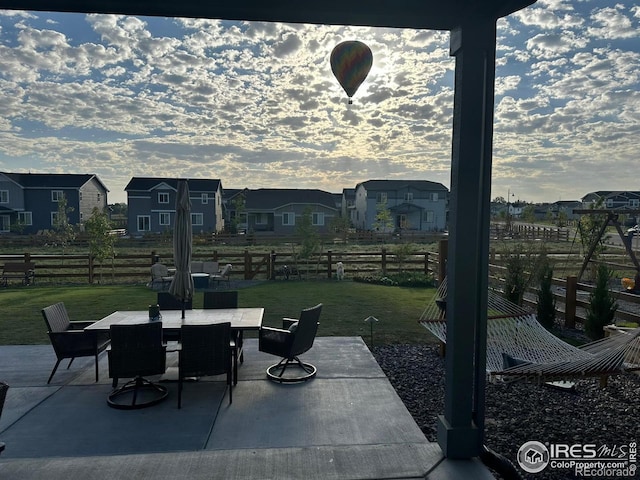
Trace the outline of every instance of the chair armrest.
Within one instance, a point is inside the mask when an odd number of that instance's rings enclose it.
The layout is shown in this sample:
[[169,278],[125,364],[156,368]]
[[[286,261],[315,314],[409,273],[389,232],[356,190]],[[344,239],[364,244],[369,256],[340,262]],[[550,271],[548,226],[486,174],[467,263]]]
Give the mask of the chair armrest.
[[263,332],[267,334],[273,334],[274,336],[278,336],[278,334],[290,334],[290,332],[286,329],[279,329],[281,328],[263,326],[260,329],[261,334]]
[[95,321],[71,321],[69,330],[78,330],[83,329],[95,323]]
[[289,318],[285,317],[284,319],[283,317],[283,327],[284,329],[288,329],[293,324],[298,322],[298,319]]

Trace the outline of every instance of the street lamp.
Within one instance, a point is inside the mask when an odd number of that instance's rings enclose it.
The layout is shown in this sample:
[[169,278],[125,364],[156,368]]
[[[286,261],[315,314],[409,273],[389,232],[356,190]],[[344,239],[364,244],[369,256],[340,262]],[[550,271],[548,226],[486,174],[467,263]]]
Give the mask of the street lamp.
[[506,221],[507,231],[511,231],[510,210],[510,200],[511,196],[515,196],[515,194],[511,193],[510,188],[508,189],[507,202],[507,208]]

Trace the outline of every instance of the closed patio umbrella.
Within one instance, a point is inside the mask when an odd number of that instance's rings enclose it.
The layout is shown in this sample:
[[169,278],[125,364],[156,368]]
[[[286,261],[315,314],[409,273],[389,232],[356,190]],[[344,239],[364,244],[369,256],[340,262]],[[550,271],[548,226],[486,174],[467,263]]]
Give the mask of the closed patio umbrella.
[[193,280],[191,274],[192,236],[191,211],[191,205],[189,195],[189,189],[187,180],[178,180],[176,204],[176,213],[173,242],[174,260],[176,271],[169,288],[169,291],[173,296],[182,301],[182,318],[185,319],[185,304],[192,297],[194,289]]

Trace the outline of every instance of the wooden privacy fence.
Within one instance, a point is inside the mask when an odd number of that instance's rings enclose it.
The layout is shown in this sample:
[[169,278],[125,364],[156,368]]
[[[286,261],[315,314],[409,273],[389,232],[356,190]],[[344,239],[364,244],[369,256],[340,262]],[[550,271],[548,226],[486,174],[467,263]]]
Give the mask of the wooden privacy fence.
[[[214,250],[209,254],[194,254],[192,261],[217,261],[221,266],[230,263],[233,267],[232,278],[240,278],[248,280],[257,278],[270,279],[286,265],[306,276],[312,276],[320,278],[332,278],[335,274],[337,262],[342,262],[347,276],[380,272],[384,275],[397,272],[430,273],[437,273],[439,263],[438,253],[428,252],[412,252],[405,255],[400,255],[383,248],[366,252],[341,252],[327,251],[307,259],[300,259],[290,252],[252,252],[246,248],[243,252],[227,252]],[[134,281],[138,282],[150,280],[150,268],[156,259],[172,268],[173,254],[168,251],[152,251],[147,254],[119,254],[113,258],[100,262],[88,254],[53,255],[27,253],[12,255],[0,255],[0,263],[31,262],[35,263],[35,276],[38,283],[87,283],[92,284],[100,282],[123,283]]]

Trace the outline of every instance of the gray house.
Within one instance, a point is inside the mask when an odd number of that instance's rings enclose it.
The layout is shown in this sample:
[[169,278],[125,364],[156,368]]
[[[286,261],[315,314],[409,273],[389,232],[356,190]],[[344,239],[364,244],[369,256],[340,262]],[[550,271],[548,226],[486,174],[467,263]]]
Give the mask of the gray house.
[[248,231],[258,234],[293,234],[304,213],[308,210],[311,215],[312,224],[321,233],[329,230],[329,226],[333,218],[339,215],[334,194],[325,191],[314,189],[258,189],[245,191],[247,225]]
[[603,207],[607,209],[618,210],[640,209],[640,191],[597,191],[589,193],[582,198],[582,208],[590,208],[593,204],[597,203],[600,199],[604,199]]
[[447,221],[448,189],[440,183],[423,180],[368,180],[357,185],[355,191],[355,217],[353,221],[356,229],[373,231],[379,204],[385,205],[393,217],[393,230],[440,231],[445,229]]
[[66,174],[14,173],[0,172],[0,233],[5,233],[17,228],[21,233],[30,234],[45,230],[49,230],[53,227],[58,211],[59,202],[62,198],[66,199],[70,224],[75,225],[80,224],[91,216],[94,208],[98,208],[102,212],[107,208],[107,196],[108,190],[95,174]]
[[[127,193],[128,213],[128,230],[131,235],[138,236],[148,233],[158,233],[173,230],[175,222],[175,208],[178,178],[161,178],[133,177],[125,188]],[[224,222],[222,206],[222,188],[221,181],[217,179],[187,179],[190,191],[192,228],[194,234],[210,232],[215,233],[222,231],[224,227]]]

